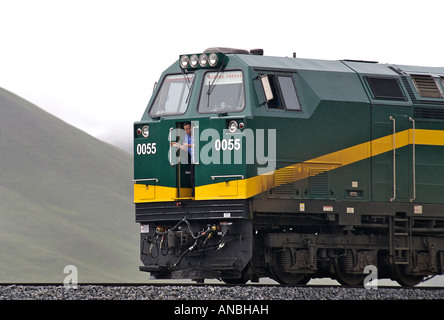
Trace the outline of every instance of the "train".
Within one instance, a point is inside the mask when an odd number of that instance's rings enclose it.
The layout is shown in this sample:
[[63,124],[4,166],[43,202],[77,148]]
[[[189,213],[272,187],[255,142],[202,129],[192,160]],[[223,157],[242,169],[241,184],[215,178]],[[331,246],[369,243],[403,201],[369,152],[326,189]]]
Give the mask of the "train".
[[270,278],[284,285],[303,285],[315,278],[331,278],[343,285],[361,285],[373,273],[380,279],[391,279],[403,286],[413,286],[444,272],[444,68],[401,65],[359,60],[328,60],[267,56],[262,49],[247,50],[214,46],[198,53],[183,54],[162,73],[140,121],[134,122],[134,188],[135,222],[140,225],[140,271],[147,272],[155,279],[190,279],[201,282],[207,279],[217,279],[230,284],[244,284]]

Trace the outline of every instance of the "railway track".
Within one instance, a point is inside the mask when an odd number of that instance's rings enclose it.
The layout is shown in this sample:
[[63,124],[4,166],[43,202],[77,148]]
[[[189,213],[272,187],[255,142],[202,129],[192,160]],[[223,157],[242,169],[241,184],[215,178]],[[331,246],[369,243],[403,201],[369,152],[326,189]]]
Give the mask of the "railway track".
[[153,301],[166,300],[188,301],[211,300],[252,300],[256,301],[287,300],[427,300],[444,299],[444,287],[420,287],[408,288],[397,286],[379,286],[375,288],[366,288],[359,286],[317,285],[293,286],[284,286],[273,284],[254,284],[241,286],[222,284],[209,284],[187,283],[176,284],[170,283],[149,283],[145,284],[78,284],[76,288],[65,287],[61,284],[0,284],[0,300],[149,300]]

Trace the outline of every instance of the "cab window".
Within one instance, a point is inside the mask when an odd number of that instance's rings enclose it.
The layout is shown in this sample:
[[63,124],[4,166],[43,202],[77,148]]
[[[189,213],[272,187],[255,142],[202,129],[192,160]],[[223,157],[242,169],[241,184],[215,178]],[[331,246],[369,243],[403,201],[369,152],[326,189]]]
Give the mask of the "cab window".
[[238,112],[243,110],[245,105],[243,75],[241,71],[226,71],[224,72],[207,72],[204,76],[198,109],[199,113],[217,113]]
[[281,89],[282,95],[286,109],[291,110],[296,110],[300,111],[301,107],[299,103],[299,100],[297,95],[292,77],[288,76],[278,76],[279,85]]
[[185,113],[188,105],[190,92],[194,79],[194,74],[177,74],[166,76],[163,81],[155,99],[148,114],[153,117],[157,117],[167,115],[176,115]]
[[276,109],[291,110],[302,111],[301,107],[294,83],[293,79],[291,75],[283,75],[267,74],[261,76],[261,81],[264,91],[269,109]]

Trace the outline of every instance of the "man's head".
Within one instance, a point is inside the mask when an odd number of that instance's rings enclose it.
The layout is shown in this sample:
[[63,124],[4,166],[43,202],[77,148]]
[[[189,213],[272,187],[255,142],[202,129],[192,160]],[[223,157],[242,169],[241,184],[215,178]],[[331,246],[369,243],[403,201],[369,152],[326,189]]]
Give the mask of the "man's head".
[[185,131],[187,135],[191,136],[191,124],[188,122],[184,124],[183,128]]

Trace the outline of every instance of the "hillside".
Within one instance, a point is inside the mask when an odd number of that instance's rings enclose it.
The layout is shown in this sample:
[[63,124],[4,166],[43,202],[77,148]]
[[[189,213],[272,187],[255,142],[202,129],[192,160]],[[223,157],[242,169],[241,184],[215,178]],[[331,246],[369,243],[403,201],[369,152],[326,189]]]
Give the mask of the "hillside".
[[66,276],[63,272],[65,265],[75,265],[78,270],[78,282],[138,282],[147,280],[147,274],[139,272],[139,229],[134,220],[134,210],[132,202],[132,160],[130,155],[79,130],[4,89],[0,89],[0,283],[37,282],[63,283]]

